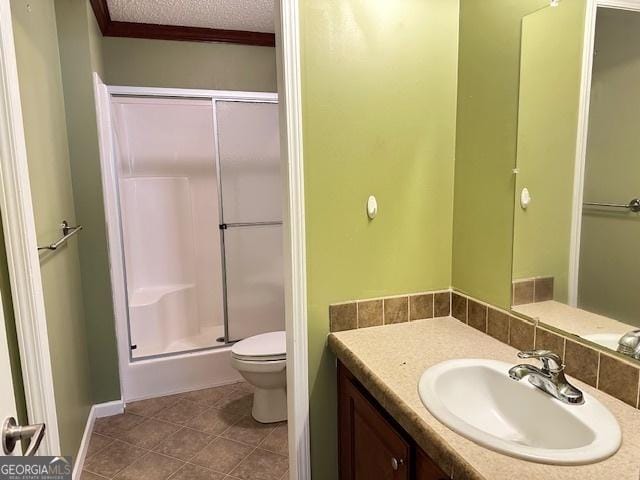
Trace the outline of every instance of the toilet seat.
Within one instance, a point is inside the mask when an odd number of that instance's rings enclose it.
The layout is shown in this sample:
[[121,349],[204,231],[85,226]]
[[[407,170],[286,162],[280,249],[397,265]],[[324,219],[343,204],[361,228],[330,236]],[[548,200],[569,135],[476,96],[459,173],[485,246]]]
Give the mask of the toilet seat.
[[286,360],[286,332],[281,331],[271,332],[250,337],[240,341],[233,345],[231,352],[233,358],[240,361],[255,362],[277,362]]
[[232,352],[232,358],[240,361],[260,363],[286,361],[286,355],[274,356],[269,356],[257,357],[237,355]]

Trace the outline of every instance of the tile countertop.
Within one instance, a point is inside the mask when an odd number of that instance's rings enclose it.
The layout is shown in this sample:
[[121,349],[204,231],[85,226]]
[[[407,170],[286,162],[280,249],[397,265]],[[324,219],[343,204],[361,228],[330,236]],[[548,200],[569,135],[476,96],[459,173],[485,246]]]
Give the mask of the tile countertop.
[[610,458],[595,464],[580,466],[556,466],[533,463],[498,453],[480,446],[450,430],[433,417],[422,404],[417,389],[418,380],[426,368],[443,361],[458,358],[479,358],[494,359],[517,364],[516,350],[450,317],[444,317],[406,323],[331,333],[328,340],[330,348],[342,362],[438,465],[454,479],[489,480],[535,479],[554,480],[599,480],[609,478],[619,480],[640,480],[640,411],[579,381],[571,379],[576,386],[598,399],[614,414],[622,428],[623,440],[619,451]]

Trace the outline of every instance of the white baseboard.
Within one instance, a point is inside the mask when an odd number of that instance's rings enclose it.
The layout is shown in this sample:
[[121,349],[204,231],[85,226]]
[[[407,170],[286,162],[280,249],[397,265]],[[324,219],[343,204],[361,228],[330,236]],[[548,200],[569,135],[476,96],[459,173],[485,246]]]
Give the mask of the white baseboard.
[[82,471],[85,461],[94,424],[96,419],[119,414],[124,413],[124,404],[122,400],[118,400],[92,405],[85,427],[82,439],[75,461],[72,476],[72,480],[80,480]]
[[92,411],[95,412],[95,418],[101,418],[115,415],[120,414],[124,412],[124,402],[121,400],[114,401],[96,404],[92,407]]

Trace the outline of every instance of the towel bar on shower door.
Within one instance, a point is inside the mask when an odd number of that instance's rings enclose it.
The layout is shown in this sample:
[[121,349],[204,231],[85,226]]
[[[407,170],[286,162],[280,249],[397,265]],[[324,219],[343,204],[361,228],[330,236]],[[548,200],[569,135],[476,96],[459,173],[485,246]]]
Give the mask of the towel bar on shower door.
[[38,251],[45,250],[49,250],[53,251],[58,249],[61,245],[65,244],[68,239],[83,229],[83,225],[78,225],[73,227],[69,226],[66,220],[61,223],[62,231],[62,237],[55,242],[51,244],[46,246],[42,246],[38,247]]

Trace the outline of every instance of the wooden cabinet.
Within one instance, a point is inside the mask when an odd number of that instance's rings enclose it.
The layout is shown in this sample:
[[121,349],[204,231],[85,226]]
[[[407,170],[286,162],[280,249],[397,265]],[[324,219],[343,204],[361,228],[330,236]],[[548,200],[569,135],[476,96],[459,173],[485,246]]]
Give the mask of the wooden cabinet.
[[411,445],[366,397],[344,367],[340,364],[339,387],[339,432],[340,480],[409,480],[409,467],[411,460]]
[[448,478],[416,444],[406,432],[384,411],[345,367],[339,362],[338,367],[339,465],[340,480],[448,480]]
[[423,450],[416,446],[415,465],[415,480],[449,480],[449,478],[427,455]]

